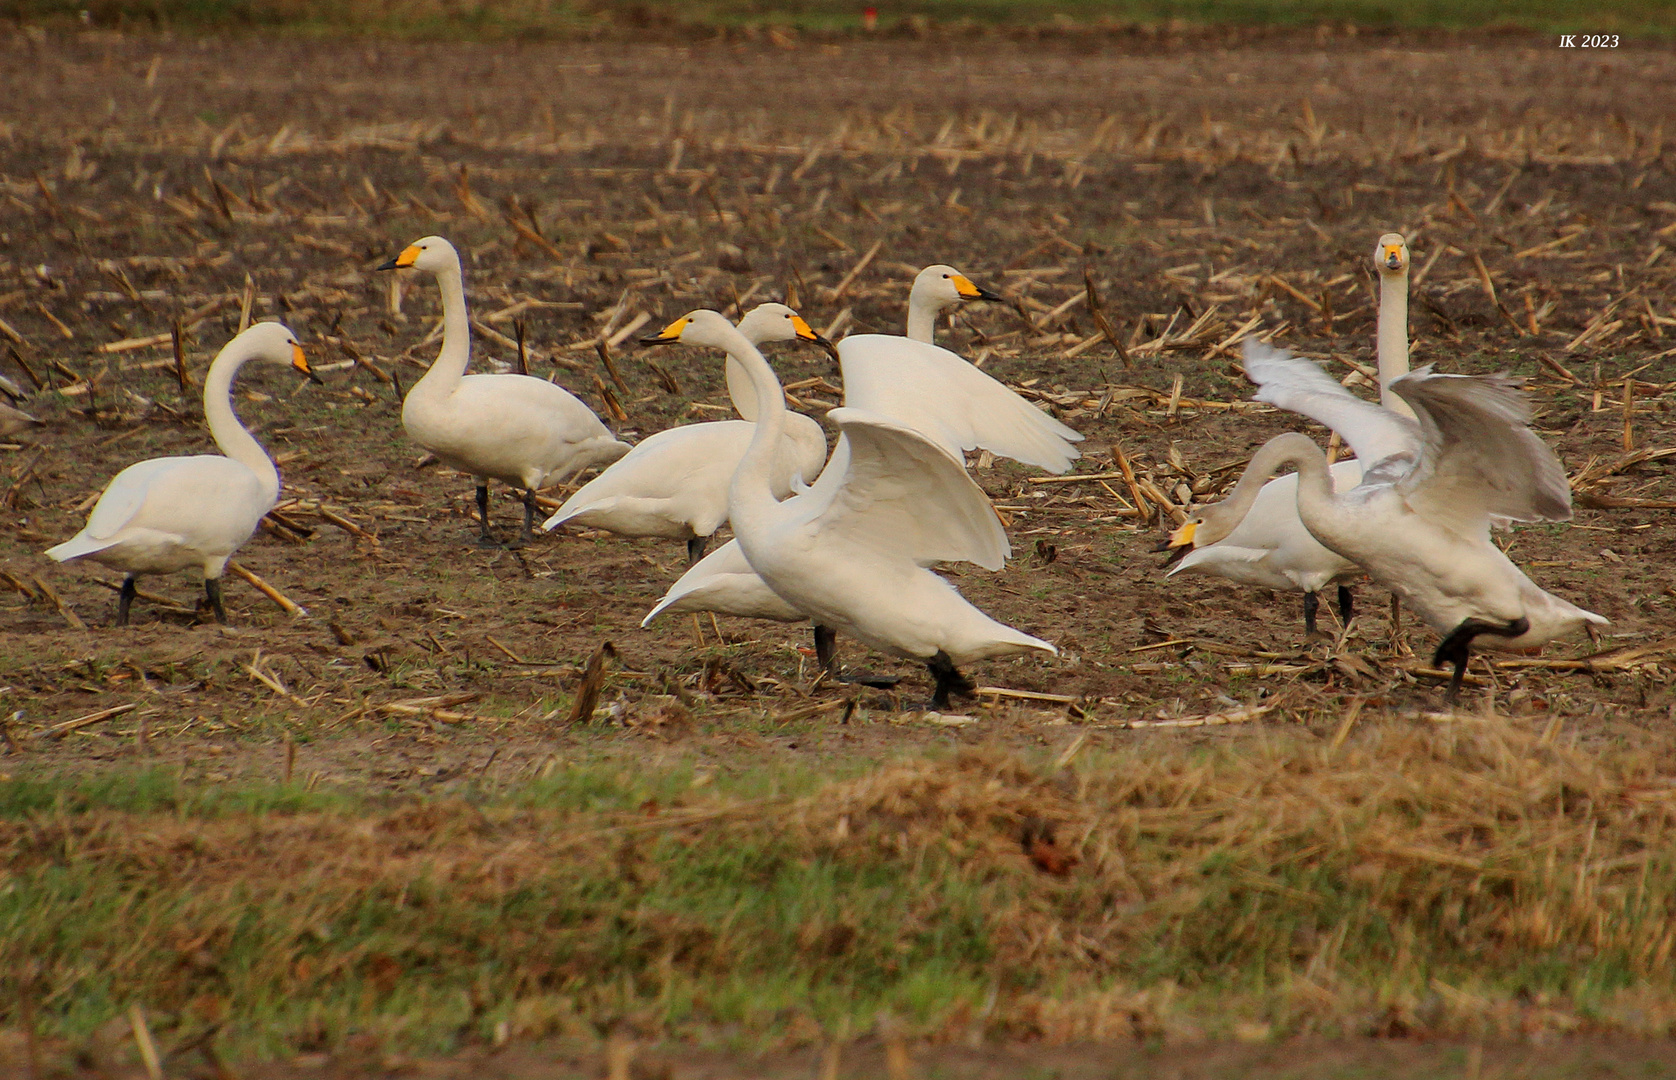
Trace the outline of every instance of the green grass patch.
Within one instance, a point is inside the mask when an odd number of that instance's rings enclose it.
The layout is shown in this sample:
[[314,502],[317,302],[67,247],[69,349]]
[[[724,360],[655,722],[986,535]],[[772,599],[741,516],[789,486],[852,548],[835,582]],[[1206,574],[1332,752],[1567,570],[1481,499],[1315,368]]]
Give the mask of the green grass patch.
[[502,1037],[587,1036],[620,1021],[701,1041],[740,1031],[751,1042],[870,1027],[883,1011],[914,1035],[1073,1039],[1230,1034],[1238,1025],[1279,1034],[1491,1034],[1581,1027],[1663,1034],[1675,1012],[1676,875],[1665,745],[1612,747],[1592,756],[1499,724],[1427,732],[1395,721],[1333,751],[1311,736],[1283,736],[1220,749],[1161,743],[1090,755],[1070,769],[985,752],[849,768],[838,778],[813,769],[700,770],[692,760],[628,770],[621,763],[577,764],[518,788],[446,799],[372,799],[279,787],[187,789],[164,772],[7,784],[0,810],[3,1022],[18,1025],[23,1005],[42,1034],[74,1046],[139,1002],[167,1047],[213,1036],[234,1056],[270,1056],[370,1039],[391,1049],[437,1051]]

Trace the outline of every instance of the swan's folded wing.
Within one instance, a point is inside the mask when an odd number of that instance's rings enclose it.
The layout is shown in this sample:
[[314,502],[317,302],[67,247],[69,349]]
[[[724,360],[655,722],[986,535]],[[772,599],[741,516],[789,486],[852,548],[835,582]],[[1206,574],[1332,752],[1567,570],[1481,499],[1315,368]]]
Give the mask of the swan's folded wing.
[[1418,465],[1397,487],[1415,510],[1470,534],[1486,527],[1492,517],[1518,521],[1566,521],[1572,517],[1570,489],[1564,470],[1554,452],[1529,428],[1530,406],[1521,389],[1524,380],[1504,375],[1469,376],[1437,374],[1428,366],[1392,382],[1391,388],[1414,407],[1422,427],[1424,444]]
[[1010,551],[1005,532],[987,497],[966,472],[962,462],[937,443],[893,418],[846,407],[832,410],[827,416],[841,431],[830,463],[806,495],[806,521],[821,532],[840,535],[855,546],[909,558],[924,566],[941,561],[966,561],[994,570],[1001,568]]
[[616,496],[668,498],[695,483],[711,479],[704,474],[724,469],[719,491],[725,495],[725,475],[730,475],[751,439],[753,424],[731,419],[668,428],[648,437],[578,490],[542,526],[548,530]]
[[172,457],[153,459],[136,463],[122,470],[111,482],[94,507],[83,531],[89,537],[102,540],[110,538],[128,524],[145,501],[152,485],[158,477],[168,472],[187,459]]
[[1362,462],[1365,471],[1392,458],[1415,458],[1422,442],[1420,428],[1414,421],[1354,396],[1316,364],[1247,337],[1243,345],[1245,372],[1260,387],[1254,399],[1311,418],[1338,433]]
[[839,344],[846,405],[880,414],[927,434],[955,452],[979,448],[1057,473],[1065,472],[1080,454],[1072,444],[1084,436],[1037,408],[998,381],[947,349],[897,336],[868,334],[849,336]]

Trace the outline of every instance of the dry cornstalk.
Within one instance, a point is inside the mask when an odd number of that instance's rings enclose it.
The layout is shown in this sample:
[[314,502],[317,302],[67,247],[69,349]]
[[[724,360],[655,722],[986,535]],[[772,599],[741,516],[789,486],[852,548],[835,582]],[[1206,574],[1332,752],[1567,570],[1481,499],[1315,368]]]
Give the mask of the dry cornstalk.
[[73,719],[57,723],[47,728],[45,734],[47,738],[58,739],[71,732],[131,711],[139,707],[137,702],[108,708]]
[[290,615],[307,616],[307,610],[292,601],[255,574],[235,561],[229,560],[226,567],[271,600]]

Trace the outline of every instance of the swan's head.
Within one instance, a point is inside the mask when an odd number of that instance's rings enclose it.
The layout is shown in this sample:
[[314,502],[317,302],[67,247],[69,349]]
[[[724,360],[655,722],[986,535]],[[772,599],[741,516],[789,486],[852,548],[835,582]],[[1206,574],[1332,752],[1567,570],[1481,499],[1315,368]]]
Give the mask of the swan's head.
[[836,357],[836,346],[816,331],[795,311],[785,304],[772,302],[759,305],[746,314],[740,321],[736,329],[754,345],[783,341],[806,341],[817,345]]
[[740,337],[740,332],[728,319],[716,311],[705,309],[697,309],[672,322],[657,334],[640,339],[640,344],[647,346],[674,343],[726,349]]
[[1166,566],[1173,564],[1195,549],[1219,542],[1233,532],[1240,522],[1241,518],[1225,511],[1221,503],[1195,507],[1189,514],[1185,522],[1172,532],[1168,541],[1157,550],[1171,552],[1170,556],[1165,562]]
[[1375,253],[1374,259],[1381,272],[1395,274],[1406,273],[1409,267],[1409,251],[1402,235],[1395,233],[1387,233],[1380,237]]
[[379,271],[410,268],[436,273],[459,266],[459,257],[457,251],[449,241],[439,236],[427,236],[408,245],[398,256],[374,268]]
[[934,305],[939,312],[951,309],[971,300],[1001,301],[1002,297],[997,293],[977,285],[954,267],[943,264],[936,264],[925,268],[916,276],[910,294],[911,300],[919,298]]
[[278,322],[261,322],[253,325],[230,342],[226,349],[238,348],[252,358],[290,366],[317,383],[323,382],[312,369],[300,344],[290,329]]

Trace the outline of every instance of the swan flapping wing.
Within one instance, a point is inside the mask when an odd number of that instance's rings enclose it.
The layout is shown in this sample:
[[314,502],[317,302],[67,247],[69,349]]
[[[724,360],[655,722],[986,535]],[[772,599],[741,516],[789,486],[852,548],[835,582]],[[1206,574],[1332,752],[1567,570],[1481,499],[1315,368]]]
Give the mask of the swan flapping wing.
[[1084,436],[1029,403],[1004,385],[946,348],[901,337],[865,333],[845,338],[839,345],[846,405],[883,415],[924,433],[955,452],[978,448],[1056,473],[1064,473],[1080,454],[1072,444]]
[[1248,338],[1243,343],[1245,372],[1260,387],[1254,399],[1311,418],[1338,433],[1363,463],[1364,475],[1394,458],[1413,460],[1421,449],[1421,428],[1412,420],[1355,396],[1310,360],[1294,357],[1291,353]]
[[1414,509],[1436,520],[1450,522],[1461,532],[1478,532],[1492,517],[1520,521],[1566,521],[1572,516],[1569,482],[1556,455],[1529,427],[1531,406],[1521,390],[1524,380],[1503,374],[1475,376],[1436,374],[1429,365],[1393,382],[1392,388],[1416,409],[1425,443],[1418,464],[1397,486]]
[[1011,552],[1003,527],[985,493],[968,475],[961,460],[922,433],[896,419],[845,406],[831,411],[827,418],[840,429],[840,437],[826,469],[799,501],[805,520],[820,533],[838,536],[856,547],[908,558],[925,567],[939,561],[966,561],[997,571]]

